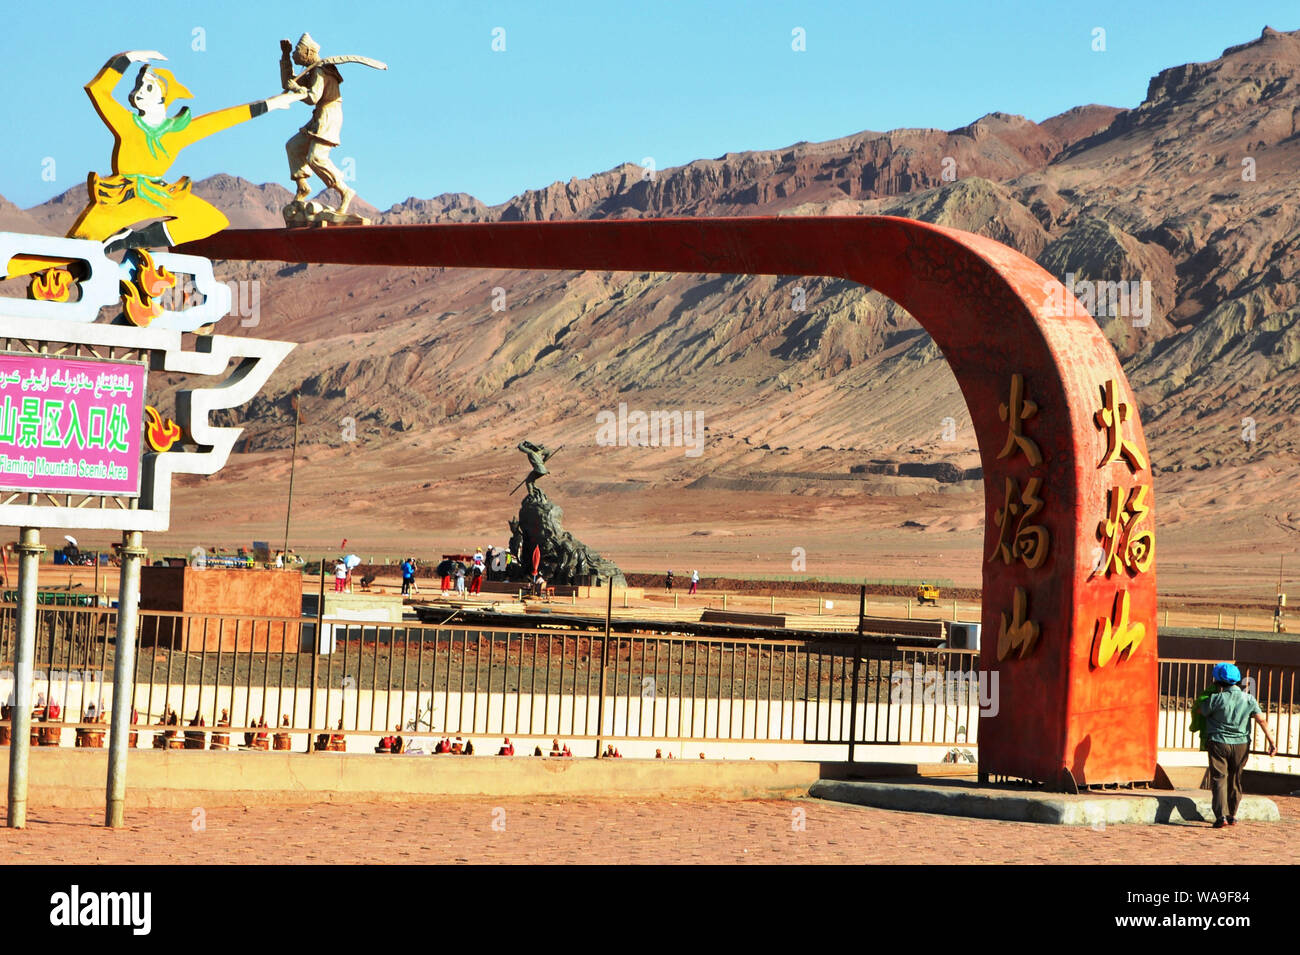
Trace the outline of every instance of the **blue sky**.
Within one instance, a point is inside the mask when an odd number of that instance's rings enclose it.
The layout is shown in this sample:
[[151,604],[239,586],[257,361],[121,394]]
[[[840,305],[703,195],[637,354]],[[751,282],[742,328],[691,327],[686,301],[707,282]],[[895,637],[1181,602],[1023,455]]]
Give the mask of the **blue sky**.
[[[658,169],[734,151],[765,149],[902,126],[955,128],[995,110],[1039,120],[1086,102],[1131,107],[1143,99],[1149,77],[1165,67],[1216,58],[1225,47],[1254,39],[1265,24],[1284,31],[1300,28],[1300,8],[1294,0],[1059,2],[779,2],[764,0],[500,2],[400,3],[387,0],[129,3],[60,2],[57,15],[42,3],[9,2],[0,47],[5,67],[0,119],[0,194],[26,208],[82,182],[88,170],[107,171],[112,141],[81,88],[110,56],[126,49],[157,49],[196,97],[187,104],[198,113],[278,93],[278,40],[310,31],[327,54],[358,53],[387,61],[388,73],[345,66],[343,144],[335,150],[336,161],[353,160],[359,195],[382,209],[408,197],[465,191],[493,204],[522,191],[651,157]],[[199,179],[222,170],[254,181],[288,183],[283,144],[310,115],[300,104],[224,132],[185,150],[169,176]],[[1105,30],[1105,51],[1093,51],[1095,28]],[[792,50],[794,29],[803,29],[806,50]],[[491,49],[496,28],[504,29],[504,52]]]

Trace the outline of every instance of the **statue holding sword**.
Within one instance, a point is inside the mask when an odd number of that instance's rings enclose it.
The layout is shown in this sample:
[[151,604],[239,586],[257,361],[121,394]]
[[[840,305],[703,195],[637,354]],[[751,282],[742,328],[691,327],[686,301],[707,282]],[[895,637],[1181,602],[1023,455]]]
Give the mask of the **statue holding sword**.
[[523,485],[527,484],[529,493],[532,493],[536,481],[550,472],[546,467],[545,462],[557,452],[563,449],[563,445],[553,450],[538,444],[525,440],[518,445],[517,449],[525,454],[529,461],[531,470],[526,478],[512,490],[511,496]]
[[[339,87],[343,80],[337,66],[346,63],[357,63],[381,70],[387,70],[385,63],[365,57],[350,55],[321,58],[319,45],[305,32],[294,46],[286,39],[281,41],[280,79],[285,92],[302,94],[303,100],[313,106],[312,118],[285,144],[291,176],[296,185],[295,199],[282,210],[287,226],[334,224],[368,224],[365,218],[347,213],[356,192],[347,186],[342,173],[330,158],[330,150],[341,143],[342,105]],[[341,200],[337,209],[307,201],[310,191],[308,183],[313,172],[326,186],[338,192]],[[295,76],[293,70],[294,64],[305,69]]]

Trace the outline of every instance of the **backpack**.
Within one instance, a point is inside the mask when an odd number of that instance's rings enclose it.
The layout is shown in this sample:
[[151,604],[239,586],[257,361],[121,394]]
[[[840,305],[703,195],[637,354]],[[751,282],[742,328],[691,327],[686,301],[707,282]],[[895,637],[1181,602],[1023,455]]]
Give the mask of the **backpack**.
[[1190,732],[1200,736],[1200,751],[1208,751],[1208,727],[1206,717],[1200,712],[1200,706],[1207,701],[1219,691],[1217,685],[1211,684],[1196,697],[1192,705],[1192,716],[1188,727]]

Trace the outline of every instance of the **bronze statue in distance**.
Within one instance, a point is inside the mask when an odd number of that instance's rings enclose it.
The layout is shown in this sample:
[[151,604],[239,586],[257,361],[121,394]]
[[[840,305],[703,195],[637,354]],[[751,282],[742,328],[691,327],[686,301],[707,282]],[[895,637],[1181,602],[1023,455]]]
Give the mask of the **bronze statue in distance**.
[[536,481],[549,473],[546,462],[564,446],[554,449],[525,440],[516,447],[529,458],[530,472],[515,490],[526,483],[528,490],[520,505],[518,516],[510,520],[510,549],[517,561],[515,574],[527,577],[531,567],[531,556],[535,547],[540,553],[540,570],[544,578],[552,584],[577,584],[590,585],[599,581],[607,585],[625,586],[624,576],[616,564],[593,551],[563,528],[563,510],[536,485]]
[[528,493],[532,494],[536,480],[549,473],[544,463],[564,446],[552,450],[524,439],[516,448],[528,457],[531,469],[527,477],[511,491],[511,496],[523,485],[528,485]]

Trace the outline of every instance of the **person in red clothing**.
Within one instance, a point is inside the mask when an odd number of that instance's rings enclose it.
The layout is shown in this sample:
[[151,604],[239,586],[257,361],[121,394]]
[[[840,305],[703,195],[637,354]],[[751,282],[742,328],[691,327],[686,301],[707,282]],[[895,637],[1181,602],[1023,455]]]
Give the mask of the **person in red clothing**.
[[484,555],[482,549],[478,548],[472,558],[471,577],[471,581],[469,591],[472,594],[477,594],[481,592],[481,584],[486,571],[486,564]]

